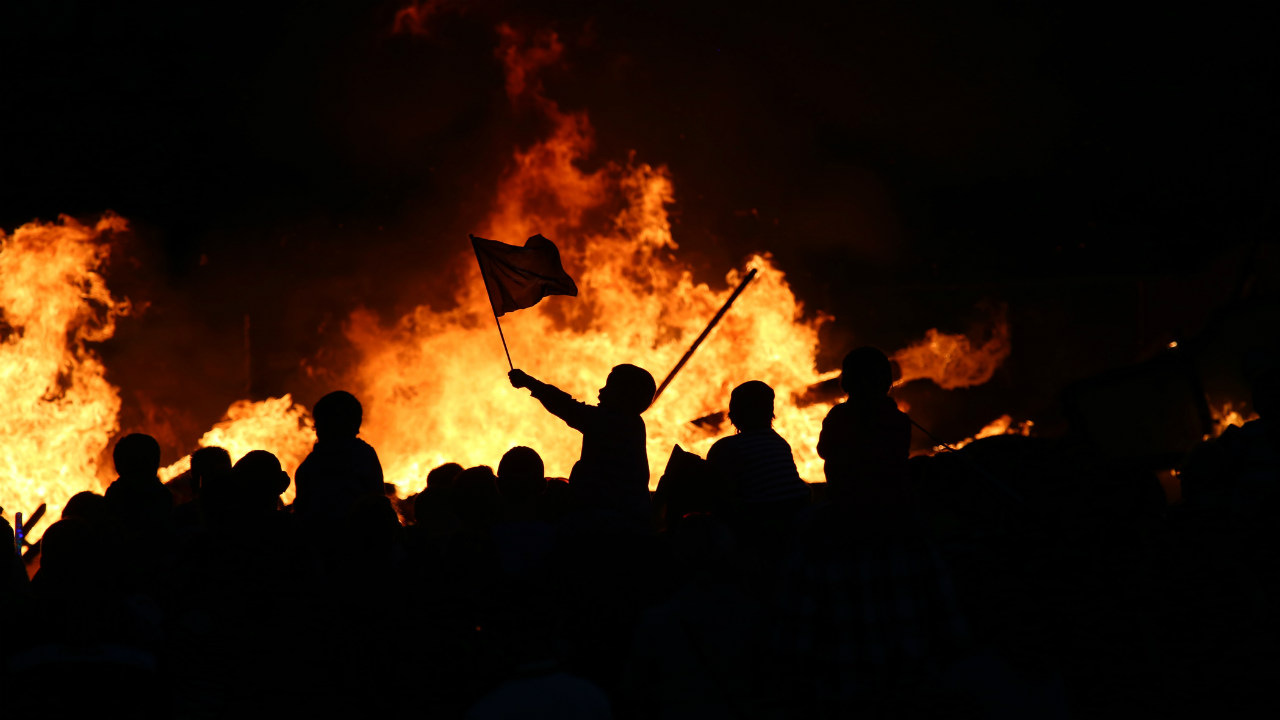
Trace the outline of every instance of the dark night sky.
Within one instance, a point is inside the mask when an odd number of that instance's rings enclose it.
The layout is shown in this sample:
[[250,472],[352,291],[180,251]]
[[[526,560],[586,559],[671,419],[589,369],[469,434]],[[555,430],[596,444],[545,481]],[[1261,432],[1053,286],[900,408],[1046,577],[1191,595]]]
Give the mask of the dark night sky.
[[[113,285],[154,300],[156,327],[184,326],[195,316],[213,337],[233,337],[243,311],[259,312],[268,362],[292,366],[315,351],[314,340],[295,340],[284,328],[325,324],[358,302],[393,311],[406,303],[405,283],[419,280],[424,259],[473,228],[513,147],[539,131],[505,101],[494,26],[557,29],[567,45],[566,63],[546,75],[547,92],[569,109],[587,108],[598,132],[600,162],[627,156],[670,167],[676,183],[677,239],[704,278],[714,279],[752,250],[772,249],[808,304],[836,313],[833,347],[853,337],[892,346],[942,322],[962,331],[982,299],[1010,304],[1017,348],[1045,344],[1034,328],[1075,329],[1094,370],[1133,360],[1172,333],[1197,331],[1206,307],[1223,302],[1222,278],[1249,244],[1274,234],[1275,160],[1273,23],[1246,4],[1167,5],[1151,12],[1114,3],[916,2],[780,3],[748,11],[741,2],[668,2],[452,3],[431,20],[428,38],[389,34],[397,2],[153,3],[23,0],[0,8],[0,184],[0,226],[113,209],[133,222],[141,279],[114,269]],[[326,292],[299,301],[291,282],[267,278],[284,265],[324,286]],[[1023,352],[1022,376],[1045,355]],[[282,381],[265,378],[256,392],[277,392]],[[1171,305],[1147,281],[1181,299]]]

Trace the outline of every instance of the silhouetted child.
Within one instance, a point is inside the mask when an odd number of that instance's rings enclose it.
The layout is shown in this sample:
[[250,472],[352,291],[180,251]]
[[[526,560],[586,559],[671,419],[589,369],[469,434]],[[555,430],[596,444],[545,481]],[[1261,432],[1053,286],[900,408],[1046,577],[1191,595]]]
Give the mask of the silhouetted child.
[[532,394],[549,411],[583,434],[582,452],[570,475],[570,487],[578,508],[617,518],[632,526],[643,527],[649,524],[648,469],[645,426],[641,414],[654,399],[655,384],[651,374],[635,365],[623,364],[614,367],[599,394],[599,405],[591,406],[576,400],[555,386],[541,382],[518,369],[509,373],[513,387],[530,389]]
[[191,454],[191,465],[188,475],[190,488],[194,495],[192,500],[174,508],[175,523],[180,531],[191,532],[212,522],[217,522],[222,519],[215,516],[227,506],[232,465],[229,453],[221,447],[202,447]]
[[361,498],[370,495],[383,496],[383,474],[377,454],[370,445],[357,437],[362,421],[362,406],[354,396],[344,391],[336,391],[322,397],[312,410],[318,439],[313,450],[298,468],[295,475],[296,488],[295,511],[303,517],[336,519],[345,517]]
[[828,498],[837,506],[856,515],[862,527],[871,531],[870,524],[885,529],[895,528],[914,516],[914,497],[911,490],[908,464],[911,436],[910,420],[887,394],[892,384],[892,367],[887,357],[876,348],[862,347],[850,352],[843,361],[841,386],[849,396],[847,401],[832,408],[824,420],[817,448],[818,455],[825,460]]
[[772,570],[786,553],[797,515],[810,505],[810,489],[799,476],[790,445],[772,428],[774,397],[774,390],[762,381],[749,381],[732,390],[729,408],[729,418],[739,432],[715,442],[707,455],[707,464],[711,474],[728,497],[729,519],[740,536],[744,549],[756,556],[772,580]]
[[732,390],[729,409],[729,418],[737,430],[737,434],[718,440],[708,452],[707,459],[712,470],[729,489],[734,505],[749,512],[769,513],[783,509],[794,511],[807,504],[810,496],[807,484],[800,478],[789,444],[772,428],[774,396],[774,390],[762,381],[748,381]]
[[160,461],[160,446],[149,434],[133,433],[119,440],[113,450],[113,462],[119,477],[105,491],[105,504],[129,535],[140,535],[168,528],[173,497],[157,477]]

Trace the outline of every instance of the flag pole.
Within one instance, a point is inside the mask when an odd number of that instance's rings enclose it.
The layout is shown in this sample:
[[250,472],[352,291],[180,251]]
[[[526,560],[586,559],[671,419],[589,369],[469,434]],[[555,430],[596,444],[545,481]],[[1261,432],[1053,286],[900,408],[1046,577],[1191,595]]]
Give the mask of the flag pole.
[[[487,275],[483,270],[483,266],[480,266],[482,279],[486,287],[486,294],[490,300],[491,307],[506,357],[508,361],[510,369],[514,371],[514,367],[505,338],[501,326],[496,308],[493,308],[491,290]],[[472,242],[473,250],[476,254],[478,266],[480,265],[480,261],[478,251],[475,246],[475,237],[472,233],[467,236]]]
[[688,361],[696,350],[722,318],[729,308],[743,291],[747,285],[757,275],[757,269],[753,268],[745,277],[687,351],[658,387],[654,395],[653,402],[655,402],[676,375]]
[[513,365],[501,326],[500,322],[495,311],[494,316],[502,343],[509,365],[510,369],[514,371],[514,365]]

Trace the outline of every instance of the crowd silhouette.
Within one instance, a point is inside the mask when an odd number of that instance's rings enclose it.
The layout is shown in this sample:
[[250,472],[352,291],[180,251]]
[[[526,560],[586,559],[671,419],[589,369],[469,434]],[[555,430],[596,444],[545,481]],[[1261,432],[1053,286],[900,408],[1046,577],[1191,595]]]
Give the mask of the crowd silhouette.
[[282,503],[291,480],[274,455],[258,449],[235,461],[220,447],[197,450],[181,482],[159,482],[160,446],[149,435],[128,434],[113,447],[117,478],[102,495],[80,492],[42,536],[35,574],[27,573],[37,552],[13,553],[0,585],[0,707],[5,717],[145,717],[320,716],[477,718],[1036,718],[1142,716],[1193,710],[1231,716],[1277,708],[1268,688],[1277,648],[1277,534],[1271,517],[1280,495],[1275,366],[1251,372],[1258,419],[1197,447],[1182,467],[1185,500],[1171,505],[1151,470],[1109,460],[1072,439],[992,438],[955,453],[909,459],[912,425],[890,397],[892,364],[875,348],[858,348],[843,361],[841,387],[849,397],[826,415],[816,452],[825,460],[825,486],[801,481],[787,440],[773,429],[774,390],[761,381],[742,382],[727,399],[734,434],[716,442],[704,459],[676,449],[651,499],[643,413],[655,395],[653,376],[632,364],[616,366],[592,406],[515,369],[509,379],[583,436],[581,457],[567,479],[548,477],[536,448],[513,446],[493,469],[447,463],[429,472],[424,490],[406,501],[387,492],[376,450],[359,437],[362,405],[346,391],[327,394],[313,408],[318,442],[295,474],[296,500]]

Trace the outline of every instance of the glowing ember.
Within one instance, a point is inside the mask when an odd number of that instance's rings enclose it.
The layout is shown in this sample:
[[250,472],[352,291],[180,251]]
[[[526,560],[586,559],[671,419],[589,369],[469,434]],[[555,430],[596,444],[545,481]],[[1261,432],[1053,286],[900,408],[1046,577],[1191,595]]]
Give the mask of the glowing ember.
[[114,335],[116,318],[129,312],[128,302],[112,297],[100,272],[110,250],[105,236],[126,229],[125,220],[109,214],[90,227],[64,216],[59,223],[29,223],[8,236],[0,230],[0,409],[0,504],[11,518],[15,512],[32,513],[40,503],[48,503],[48,516],[56,521],[66,500],[83,489],[100,489],[99,462],[116,430],[120,399],[117,389],[106,380],[104,367],[91,346]]
[[1247,403],[1234,403],[1227,400],[1220,403],[1210,403],[1210,410],[1214,423],[1214,430],[1211,436],[1205,436],[1205,440],[1222,435],[1228,428],[1234,426],[1239,427],[1250,421],[1258,419],[1258,415],[1247,407]]
[[[234,463],[253,450],[266,450],[276,455],[285,471],[292,477],[315,443],[316,438],[313,423],[305,407],[294,403],[289,394],[279,398],[272,398],[259,402],[240,400],[230,405],[223,419],[197,441],[199,447],[220,447],[227,450]],[[190,455],[160,470],[161,481],[167,481],[190,469]],[[294,495],[294,487],[292,483],[284,496],[286,502],[291,502]]]

